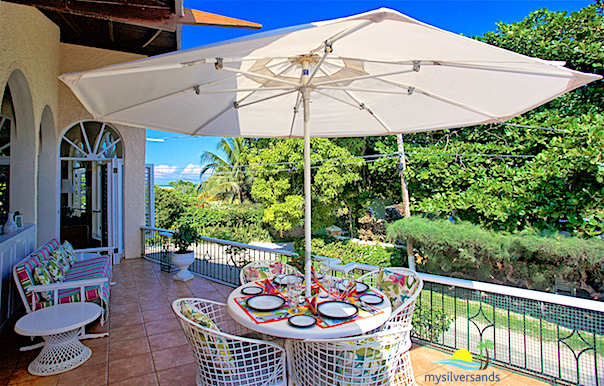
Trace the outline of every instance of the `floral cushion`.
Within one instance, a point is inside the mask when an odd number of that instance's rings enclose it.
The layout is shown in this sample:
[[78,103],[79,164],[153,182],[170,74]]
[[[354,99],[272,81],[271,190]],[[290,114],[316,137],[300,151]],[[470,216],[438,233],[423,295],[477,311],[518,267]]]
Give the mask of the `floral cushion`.
[[[201,326],[202,327],[217,331],[221,331],[212,319],[200,310],[193,304],[187,301],[182,301],[181,306],[181,311],[185,317]],[[201,333],[199,337],[203,342],[208,342],[211,347],[215,348],[219,355],[222,364],[226,367],[224,370],[229,371],[230,367],[235,366],[235,362],[231,352],[228,348],[228,343],[223,338],[215,336],[210,337],[210,340],[206,339],[205,335]],[[215,353],[208,353],[211,355]]]
[[414,294],[417,289],[420,281],[412,275],[407,275],[395,272],[381,267],[377,277],[376,285],[387,296],[388,296],[392,304],[392,308],[395,309],[399,307],[410,297]]
[[51,253],[51,257],[63,265],[65,269],[65,271],[69,269],[71,265],[71,261],[70,260],[63,252],[63,248],[61,247]]
[[64,265],[53,258],[50,258],[46,263],[45,265],[48,270],[48,271],[52,277],[53,281],[58,283],[63,281],[67,270],[64,267]]
[[369,378],[375,381],[383,380],[388,369],[385,365],[387,360],[396,355],[396,345],[385,344],[385,342],[381,342],[372,337],[361,341],[352,341],[344,342],[344,347],[340,354],[340,367],[337,373],[342,374],[342,381],[347,384],[356,381],[358,382],[361,377],[365,380]]
[[205,314],[198,309],[195,305],[183,300],[181,304],[181,311],[185,317],[194,322],[205,328],[212,329],[218,331],[220,331],[216,324]]
[[76,254],[73,247],[72,246],[68,241],[65,241],[62,246],[64,256],[69,260],[71,266],[72,265],[77,262],[77,259]]
[[[41,285],[52,284],[53,280],[51,275],[48,270],[45,266],[41,264],[41,265],[35,267],[33,275],[35,285]],[[52,301],[53,291],[46,291],[42,292],[39,292],[43,299],[47,301]]]
[[279,274],[283,272],[283,265],[280,261],[276,261],[267,265],[265,263],[261,263],[265,265],[249,266],[244,269],[244,274],[248,282],[275,277],[278,273]]

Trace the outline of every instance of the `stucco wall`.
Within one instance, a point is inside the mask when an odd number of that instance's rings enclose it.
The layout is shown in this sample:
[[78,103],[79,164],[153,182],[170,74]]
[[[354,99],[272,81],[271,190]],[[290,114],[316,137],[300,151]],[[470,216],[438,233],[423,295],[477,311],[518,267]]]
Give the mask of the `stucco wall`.
[[[140,226],[145,225],[144,191],[145,161],[145,152],[146,130],[124,126],[115,126],[122,138],[125,148],[124,165],[125,169],[124,192],[124,249],[126,258],[141,257],[141,235]],[[75,72],[142,58],[145,56],[75,45],[60,43],[60,73]],[[59,82],[59,116],[58,120],[59,136],[68,128],[76,122],[85,119],[93,119],[66,85]]]
[[[35,8],[0,1],[0,90],[3,91],[10,79],[12,96],[17,116],[16,132],[11,139],[11,154],[10,203],[11,212],[17,210],[23,213],[25,223],[32,224],[38,222],[37,205],[37,157],[39,146],[39,128],[43,111],[47,105],[54,112],[57,108],[57,93],[59,57],[59,28]],[[28,156],[16,157],[24,154]]]

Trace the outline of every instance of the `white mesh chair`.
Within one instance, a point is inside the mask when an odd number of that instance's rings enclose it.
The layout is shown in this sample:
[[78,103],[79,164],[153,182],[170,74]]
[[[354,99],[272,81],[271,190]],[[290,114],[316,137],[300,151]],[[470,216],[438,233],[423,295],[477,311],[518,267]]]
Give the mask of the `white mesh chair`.
[[[172,305],[189,343],[196,361],[197,369],[196,381],[198,386],[246,386],[250,385],[277,386],[287,386],[286,369],[286,353],[284,348],[274,343],[241,336],[247,334],[253,335],[252,332],[232,319],[227,312],[226,304],[203,299],[186,298],[175,300]],[[183,313],[183,302],[186,302],[188,307],[194,307],[214,322],[218,329],[204,327],[193,321]]]
[[277,265],[280,265],[283,273],[287,275],[294,274],[301,275],[300,271],[291,265],[279,261],[271,260],[261,260],[250,263],[243,267],[240,273],[240,281],[241,285],[254,281],[267,278],[272,280],[276,275]]
[[288,357],[292,359],[288,362],[289,376],[296,386],[378,386],[383,385],[398,386],[416,385],[413,374],[409,353],[411,347],[410,334],[411,327],[403,327],[399,325],[384,331],[369,335],[332,339],[308,340],[287,340],[286,345]]
[[[389,296],[394,309],[388,321],[383,327],[387,328],[393,324],[405,326],[412,326],[412,319],[416,301],[423,288],[423,281],[417,272],[410,269],[395,267],[386,268],[370,272],[360,277],[358,281],[382,290],[385,295]],[[380,278],[380,272],[387,272],[410,277],[414,282],[410,287],[404,288],[407,284],[395,282],[392,286],[382,284]],[[399,289],[394,289],[393,286],[399,286]],[[398,296],[393,292],[398,290]],[[400,295],[405,291],[405,296]]]

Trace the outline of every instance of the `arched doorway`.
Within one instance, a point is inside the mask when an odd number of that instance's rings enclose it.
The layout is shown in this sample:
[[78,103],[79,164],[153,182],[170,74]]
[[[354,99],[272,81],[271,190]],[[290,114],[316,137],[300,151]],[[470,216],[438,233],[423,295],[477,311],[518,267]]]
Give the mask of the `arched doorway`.
[[123,253],[123,166],[124,148],[121,136],[113,126],[105,123],[93,121],[81,121],[68,128],[61,137],[59,148],[60,174],[61,239],[69,241],[75,248],[114,247],[118,256]]

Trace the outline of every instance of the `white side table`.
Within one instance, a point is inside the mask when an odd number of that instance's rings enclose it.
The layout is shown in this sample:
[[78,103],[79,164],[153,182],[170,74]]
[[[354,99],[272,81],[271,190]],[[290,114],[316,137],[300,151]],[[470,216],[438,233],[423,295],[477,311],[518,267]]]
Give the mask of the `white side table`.
[[92,351],[81,343],[79,339],[79,333],[81,328],[97,319],[101,313],[101,308],[96,304],[88,302],[76,302],[47,307],[26,315],[17,321],[14,329],[18,334],[28,336],[42,336],[45,341],[43,349],[34,361],[30,363],[28,370],[32,375],[45,376],[65,372],[80,365],[90,358]]

